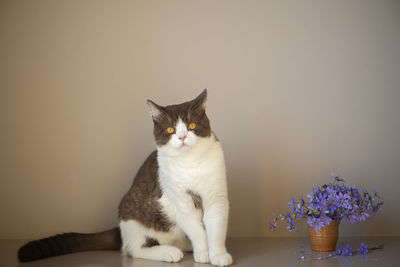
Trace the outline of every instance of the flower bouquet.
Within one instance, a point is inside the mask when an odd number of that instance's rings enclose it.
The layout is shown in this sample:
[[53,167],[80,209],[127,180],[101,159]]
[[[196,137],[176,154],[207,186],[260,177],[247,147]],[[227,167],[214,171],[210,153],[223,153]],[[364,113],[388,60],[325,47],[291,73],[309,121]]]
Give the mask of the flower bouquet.
[[291,198],[288,203],[289,207],[289,211],[280,214],[280,221],[273,213],[273,222],[269,222],[269,226],[274,232],[279,221],[287,223],[286,229],[290,232],[296,231],[295,224],[306,218],[309,228],[309,235],[313,251],[331,251],[335,250],[338,232],[338,226],[344,218],[350,224],[357,222],[364,221],[370,216],[370,212],[377,212],[384,203],[382,198],[375,191],[371,195],[366,189],[360,190],[353,185],[350,187],[346,186],[344,180],[337,175],[332,173],[333,182],[315,187],[307,196],[308,198],[307,204],[302,197],[298,200]]

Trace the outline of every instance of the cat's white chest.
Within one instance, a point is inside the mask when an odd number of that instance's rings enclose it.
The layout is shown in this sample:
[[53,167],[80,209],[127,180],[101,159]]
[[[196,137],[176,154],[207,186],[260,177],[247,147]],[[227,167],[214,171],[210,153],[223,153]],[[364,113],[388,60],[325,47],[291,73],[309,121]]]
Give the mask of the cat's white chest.
[[190,162],[168,161],[160,167],[159,174],[162,185],[162,188],[166,191],[172,191],[176,194],[180,191],[185,191],[189,189],[194,190],[199,190],[200,185],[205,183],[209,183],[207,177],[212,174],[214,167],[211,162]]
[[159,171],[159,180],[164,193],[170,194],[175,194],[184,193],[188,190],[196,191],[198,193],[202,193],[209,187],[211,187],[221,179],[225,179],[225,169],[223,152],[219,142],[213,142],[202,150],[193,152],[180,157],[170,157],[162,153],[160,153],[158,157]]

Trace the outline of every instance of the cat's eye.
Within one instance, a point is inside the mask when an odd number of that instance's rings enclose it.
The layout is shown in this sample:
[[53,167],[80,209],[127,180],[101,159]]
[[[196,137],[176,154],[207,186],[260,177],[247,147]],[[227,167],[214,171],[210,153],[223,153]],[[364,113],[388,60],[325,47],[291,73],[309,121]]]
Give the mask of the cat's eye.
[[175,131],[176,130],[172,127],[168,127],[167,129],[166,127],[166,132],[170,134],[174,133]]
[[193,122],[191,122],[188,127],[190,128],[188,129],[194,130],[197,126],[197,124]]

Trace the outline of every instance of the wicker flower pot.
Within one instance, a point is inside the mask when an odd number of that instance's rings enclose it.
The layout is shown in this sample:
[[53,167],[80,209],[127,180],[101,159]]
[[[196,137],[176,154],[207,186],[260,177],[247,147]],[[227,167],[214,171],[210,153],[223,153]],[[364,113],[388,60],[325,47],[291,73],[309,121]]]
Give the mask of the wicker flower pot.
[[330,224],[322,228],[318,231],[315,231],[314,228],[309,226],[308,231],[309,229],[309,237],[313,251],[320,252],[324,252],[333,251],[336,249],[336,245],[338,238],[338,226],[337,222],[333,220]]

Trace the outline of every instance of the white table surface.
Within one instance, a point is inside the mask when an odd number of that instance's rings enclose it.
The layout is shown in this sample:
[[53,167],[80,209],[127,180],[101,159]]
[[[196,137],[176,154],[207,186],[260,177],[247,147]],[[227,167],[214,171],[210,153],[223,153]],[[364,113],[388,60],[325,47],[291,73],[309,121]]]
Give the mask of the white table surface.
[[[362,240],[369,245],[377,245],[381,243],[385,243],[384,249],[371,252],[365,256],[356,255],[351,257],[337,257],[322,261],[314,259],[319,257],[328,255],[330,253],[312,253],[307,238],[280,238],[228,238],[227,242],[227,246],[234,259],[234,266],[245,266],[249,267],[268,266],[309,266],[316,267],[323,266],[328,267],[339,266],[380,266],[384,267],[388,266],[400,266],[400,237],[364,237],[340,238],[338,244],[344,244],[348,243],[353,246],[353,250]],[[182,261],[178,263],[169,263],[122,257],[118,251],[101,251],[85,252],[66,255],[25,263],[18,263],[16,253],[19,247],[28,240],[0,240],[0,267],[13,267],[15,266],[26,267],[140,267],[206,267],[212,265],[194,263],[192,253],[186,253]],[[304,254],[304,260],[299,259]]]

